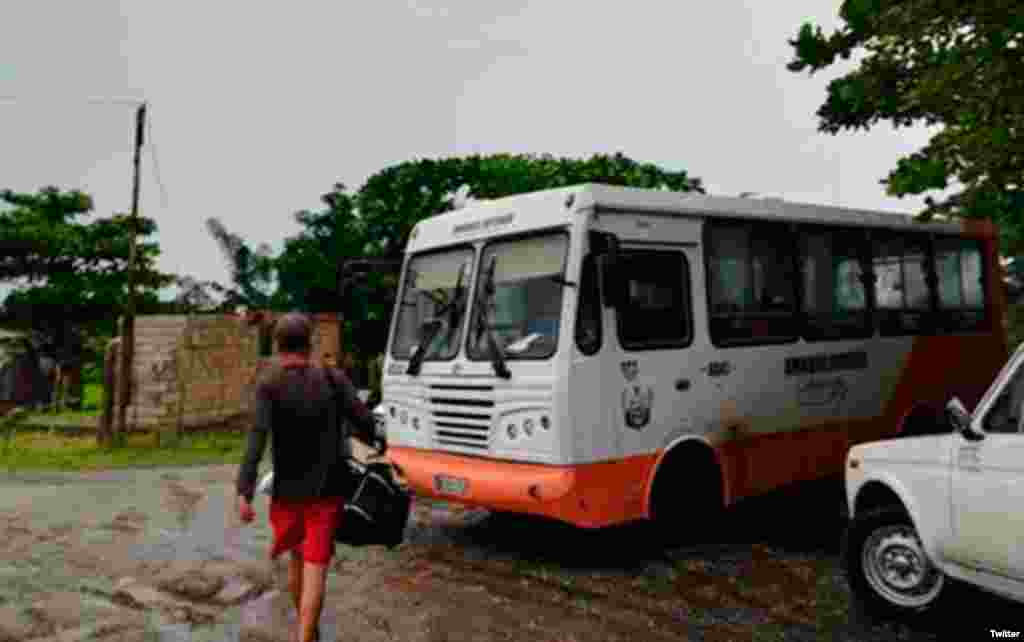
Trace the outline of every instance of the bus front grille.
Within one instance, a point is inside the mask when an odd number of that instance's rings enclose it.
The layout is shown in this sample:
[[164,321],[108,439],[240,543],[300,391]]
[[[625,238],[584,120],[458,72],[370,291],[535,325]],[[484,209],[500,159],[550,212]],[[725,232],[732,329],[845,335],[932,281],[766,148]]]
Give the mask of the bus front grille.
[[489,449],[494,406],[493,386],[443,384],[430,386],[429,405],[435,445],[444,449],[474,453],[484,453]]

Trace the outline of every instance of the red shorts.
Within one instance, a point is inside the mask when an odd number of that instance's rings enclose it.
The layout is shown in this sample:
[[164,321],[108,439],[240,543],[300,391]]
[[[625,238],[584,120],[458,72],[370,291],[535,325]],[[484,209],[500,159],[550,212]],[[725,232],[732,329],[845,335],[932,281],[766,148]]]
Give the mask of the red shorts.
[[270,521],[273,529],[274,539],[270,555],[273,560],[285,551],[294,550],[301,546],[301,556],[304,561],[324,566],[328,564],[334,552],[334,537],[335,531],[340,522],[342,502],[340,498],[315,498],[304,500],[272,500],[270,507]]

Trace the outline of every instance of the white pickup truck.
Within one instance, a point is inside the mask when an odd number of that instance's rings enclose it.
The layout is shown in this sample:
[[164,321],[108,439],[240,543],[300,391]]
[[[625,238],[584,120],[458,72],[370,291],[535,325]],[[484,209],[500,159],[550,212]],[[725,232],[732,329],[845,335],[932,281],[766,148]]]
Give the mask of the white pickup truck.
[[847,458],[846,489],[850,520],[844,540],[843,559],[852,593],[866,610],[877,613],[909,615],[934,610],[947,594],[950,579],[966,582],[1016,601],[1024,602],[1024,345],[1019,347],[971,414],[956,397],[946,407],[952,431],[944,434],[872,442],[851,448]]

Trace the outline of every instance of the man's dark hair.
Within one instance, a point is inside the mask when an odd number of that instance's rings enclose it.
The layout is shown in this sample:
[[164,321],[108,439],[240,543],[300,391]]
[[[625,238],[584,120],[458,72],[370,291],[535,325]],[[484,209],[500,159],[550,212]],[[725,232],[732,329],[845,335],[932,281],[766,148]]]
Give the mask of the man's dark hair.
[[312,337],[312,324],[309,318],[305,315],[297,313],[288,313],[276,321],[274,331],[274,337],[280,352],[307,353],[311,351]]

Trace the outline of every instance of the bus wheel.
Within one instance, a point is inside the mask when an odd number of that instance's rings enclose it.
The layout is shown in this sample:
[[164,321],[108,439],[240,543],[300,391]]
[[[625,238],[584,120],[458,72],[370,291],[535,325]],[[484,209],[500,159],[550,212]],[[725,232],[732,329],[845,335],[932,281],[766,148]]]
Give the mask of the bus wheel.
[[720,469],[710,449],[702,445],[682,445],[669,452],[660,466],[655,477],[651,497],[651,519],[661,541],[668,545],[706,541],[712,540],[721,524],[723,509],[723,497]]

